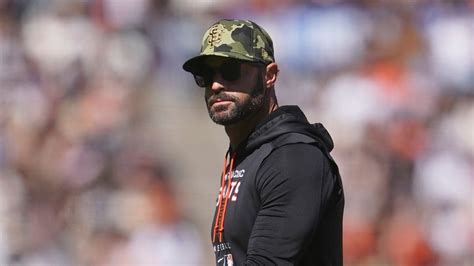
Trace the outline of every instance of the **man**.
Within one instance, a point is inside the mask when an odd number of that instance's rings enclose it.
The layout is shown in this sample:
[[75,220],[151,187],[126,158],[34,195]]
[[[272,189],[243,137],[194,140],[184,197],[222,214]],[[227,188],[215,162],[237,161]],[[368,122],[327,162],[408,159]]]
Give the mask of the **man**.
[[309,124],[301,110],[296,106],[285,106],[279,107],[275,92],[275,85],[279,70],[274,58],[273,43],[268,33],[255,23],[247,20],[220,20],[210,27],[204,35],[200,54],[184,63],[183,69],[192,73],[198,86],[205,88],[205,99],[210,117],[216,123],[224,126],[230,142],[230,147],[225,157],[211,237],[216,257],[216,265],[342,265],[342,220],[344,201],[342,185],[337,166],[329,154],[333,146],[332,139],[321,124]]

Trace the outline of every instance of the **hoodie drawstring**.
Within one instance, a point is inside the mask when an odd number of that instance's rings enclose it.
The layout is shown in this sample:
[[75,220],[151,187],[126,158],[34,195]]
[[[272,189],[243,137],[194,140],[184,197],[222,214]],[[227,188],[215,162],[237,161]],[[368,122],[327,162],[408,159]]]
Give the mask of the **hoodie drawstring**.
[[[215,218],[215,225],[214,225],[212,241],[216,243],[216,239],[217,233],[219,236],[219,242],[222,242],[222,237],[224,229],[225,213],[226,215],[228,201],[230,197],[230,191],[232,179],[233,166],[236,154],[234,153],[231,157],[229,168],[229,171],[226,171],[227,167],[227,159],[231,151],[227,152],[225,157],[221,180],[221,188],[220,195],[218,199],[218,205],[217,212]],[[226,178],[226,174],[228,174],[227,181]]]

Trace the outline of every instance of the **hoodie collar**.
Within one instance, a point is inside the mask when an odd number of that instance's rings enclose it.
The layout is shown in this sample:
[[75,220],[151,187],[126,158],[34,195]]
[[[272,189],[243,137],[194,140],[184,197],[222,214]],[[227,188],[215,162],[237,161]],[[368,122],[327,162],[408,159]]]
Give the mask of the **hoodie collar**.
[[322,124],[310,124],[304,114],[298,106],[281,106],[262,120],[250,134],[246,141],[242,142],[236,150],[240,155],[242,153],[247,154],[258,148],[265,143],[271,142],[271,141],[284,134],[291,133],[300,133],[311,137],[323,144],[327,151],[333,150],[333,142],[329,134]]

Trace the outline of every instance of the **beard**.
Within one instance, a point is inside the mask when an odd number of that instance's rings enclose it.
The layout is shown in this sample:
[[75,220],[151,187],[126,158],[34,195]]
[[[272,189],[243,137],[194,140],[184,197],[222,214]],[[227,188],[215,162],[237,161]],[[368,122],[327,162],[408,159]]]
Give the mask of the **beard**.
[[[217,94],[213,95],[206,100],[206,104],[210,118],[217,124],[226,126],[234,124],[242,120],[251,116],[259,111],[263,105],[264,101],[264,88],[262,75],[258,75],[258,77],[255,85],[252,89],[249,94],[250,98],[243,100],[231,95],[228,95],[222,91]],[[219,106],[212,108],[212,106],[208,103],[215,99],[219,99],[234,102],[233,107],[223,106]]]

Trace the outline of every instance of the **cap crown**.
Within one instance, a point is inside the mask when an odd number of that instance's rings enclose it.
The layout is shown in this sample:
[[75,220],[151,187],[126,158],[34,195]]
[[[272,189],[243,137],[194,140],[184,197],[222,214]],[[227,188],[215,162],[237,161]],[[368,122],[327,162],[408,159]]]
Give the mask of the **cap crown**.
[[249,20],[231,20],[225,19],[217,22],[207,30],[203,37],[200,55],[212,55],[228,57],[251,61],[259,61],[263,63],[267,63],[274,62],[274,56],[273,43],[268,33],[255,23]]

